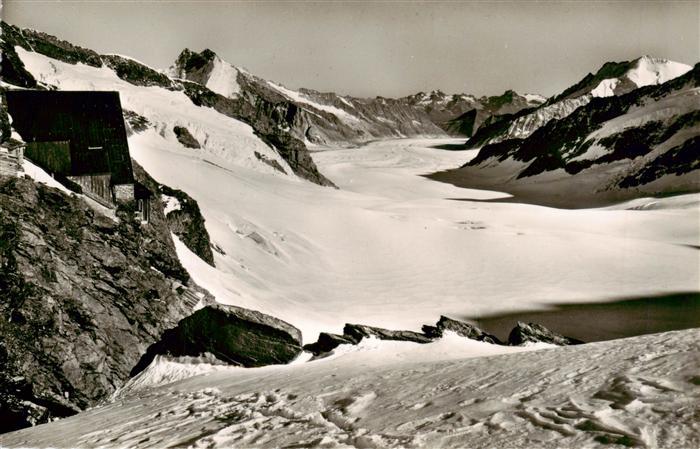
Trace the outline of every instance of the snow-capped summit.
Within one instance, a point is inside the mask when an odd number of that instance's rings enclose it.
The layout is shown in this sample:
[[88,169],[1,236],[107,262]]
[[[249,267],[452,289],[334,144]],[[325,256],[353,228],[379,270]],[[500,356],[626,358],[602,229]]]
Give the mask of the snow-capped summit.
[[206,49],[199,53],[193,52],[188,49],[184,49],[181,53],[173,66],[168,70],[171,77],[191,80],[203,85],[212,91],[229,98],[234,98],[242,91],[239,82],[239,76],[247,71],[230,64],[222,59],[212,50]]
[[562,93],[542,102],[536,110],[526,113],[516,114],[507,126],[502,123],[496,123],[481,130],[471,138],[469,145],[474,148],[490,143],[495,143],[514,138],[525,138],[553,119],[563,119],[581,106],[585,105],[595,97],[601,98],[626,94],[641,87],[661,84],[685,74],[693,68],[691,66],[661,58],[654,58],[646,55],[630,61],[614,62],[605,62],[595,74],[589,73],[577,83],[566,89]]
[[688,65],[660,58],[654,58],[646,55],[627,63],[631,67],[621,76],[603,79],[590,93],[593,97],[604,97],[623,94],[628,92],[636,88],[652,85],[661,84],[684,74],[693,68]]

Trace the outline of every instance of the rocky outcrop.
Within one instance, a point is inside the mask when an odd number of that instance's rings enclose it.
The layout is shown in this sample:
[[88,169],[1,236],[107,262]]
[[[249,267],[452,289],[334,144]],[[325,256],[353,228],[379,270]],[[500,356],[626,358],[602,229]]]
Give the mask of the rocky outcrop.
[[136,221],[130,205],[117,210],[118,221],[101,214],[82,200],[26,179],[4,178],[0,180],[0,372],[0,409],[14,417],[10,420],[0,420],[0,431],[6,431],[23,425],[44,422],[52,417],[65,416],[94,405],[106,397],[128,379],[131,370],[148,346],[159,338],[162,332],[190,313],[192,307],[207,294],[193,284],[177,258],[159,197],[152,197],[150,224],[142,225]]
[[514,329],[510,333],[508,339],[508,345],[515,346],[519,346],[530,343],[546,343],[561,346],[582,344],[583,342],[574,338],[566,337],[552,331],[541,325],[534,323],[524,323],[519,321]]
[[187,148],[197,149],[201,148],[200,144],[187,128],[180,126],[176,126],[172,129],[177,139],[181,144]]
[[320,173],[303,142],[293,136],[288,132],[299,108],[294,105],[280,98],[270,100],[254,94],[246,98],[228,98],[214,92],[201,85],[189,82],[183,82],[184,92],[196,105],[210,107],[223,114],[249,124],[260,138],[277,151],[298,176],[318,184],[328,186],[334,186],[332,182]]
[[147,86],[156,86],[174,90],[178,89],[178,86],[166,75],[133,59],[118,55],[100,55],[100,59],[104,65],[112,69],[118,77],[134,85]]
[[432,339],[424,334],[412,331],[398,330],[390,330],[376,327],[354,324],[346,324],[343,330],[343,334],[349,339],[359,342],[364,338],[369,338],[371,337],[383,340],[408,341],[418,343],[429,343]]
[[146,130],[151,125],[148,119],[132,111],[127,110],[123,110],[123,114],[126,126],[127,134],[129,136]]
[[346,335],[341,335],[322,332],[315,343],[305,345],[303,349],[315,355],[319,355],[324,353],[328,353],[337,347],[343,344],[349,344],[354,345],[358,343],[357,340]]
[[190,250],[210,265],[214,266],[213,254],[211,247],[211,240],[205,226],[205,220],[196,201],[183,191],[171,188],[162,184],[157,186],[161,194],[168,198],[172,198],[177,202],[177,207],[173,210],[166,211],[166,217],[170,231],[174,233]]
[[294,360],[301,352],[301,332],[286,322],[258,312],[233,306],[218,304],[204,307],[179,322],[175,328],[166,330],[158,341],[150,346],[131,372],[132,377],[148,366],[156,355],[167,355],[175,357],[211,354],[218,359],[230,364],[248,367],[256,367],[273,364],[283,364]]
[[404,330],[391,330],[377,327],[355,324],[345,324],[342,335],[326,333],[321,333],[315,343],[305,345],[303,349],[317,356],[330,352],[340,345],[345,344],[357,345],[363,338],[374,338],[382,340],[405,341],[423,344],[431,342],[442,337],[445,332],[453,332],[463,337],[492,344],[503,344],[498,338],[483,331],[474,325],[442,316],[435,326],[423,326],[422,333]]
[[471,324],[449,318],[445,316],[441,316],[439,320],[435,326],[423,326],[423,331],[429,338],[439,338],[443,336],[445,331],[453,332],[463,337],[492,344],[502,344],[502,342],[496,337],[483,331],[477,327]]

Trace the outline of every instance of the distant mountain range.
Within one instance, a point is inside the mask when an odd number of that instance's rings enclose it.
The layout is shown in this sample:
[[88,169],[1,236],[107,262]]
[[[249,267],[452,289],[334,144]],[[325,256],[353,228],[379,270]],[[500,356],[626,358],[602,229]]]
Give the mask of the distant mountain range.
[[605,63],[594,75],[590,73],[577,83],[543,103],[533,110],[520,110],[511,115],[501,115],[500,120],[496,120],[478,130],[468,143],[468,148],[477,148],[489,143],[494,143],[513,138],[525,138],[552,119],[562,119],[579,107],[589,103],[591,99],[622,95],[640,87],[664,83],[689,71],[693,67],[664,59],[652,58],[647,55],[631,61]]
[[309,89],[291,90],[277,83],[260,78],[241,68],[233,66],[208,49],[198,53],[185,48],[168,72],[174,78],[196,82],[223,96],[230,98],[244,97],[253,93],[272,99],[283,99],[296,105],[298,109],[290,119],[291,125],[290,132],[296,137],[312,144],[337,143],[355,143],[382,138],[397,138],[421,135],[432,136],[441,136],[446,133],[454,136],[469,136],[485,121],[492,117],[513,113],[541,105],[547,99],[538,95],[520,95],[510,90],[499,96],[477,98],[466,94],[449,95],[437,90],[427,93],[420,93],[396,99],[382,97],[370,98],[360,98],[329,93],[324,93]]
[[700,188],[700,178],[697,171],[700,166],[700,63],[693,67],[665,60],[645,57],[632,61],[606,64],[594,75],[590,75],[533,111],[502,118],[497,122],[481,128],[467,143],[466,147],[481,147],[479,154],[462,168],[435,175],[436,179],[446,180],[462,186],[498,189],[513,193],[521,200],[527,198],[548,205],[582,207],[641,196],[696,191]]

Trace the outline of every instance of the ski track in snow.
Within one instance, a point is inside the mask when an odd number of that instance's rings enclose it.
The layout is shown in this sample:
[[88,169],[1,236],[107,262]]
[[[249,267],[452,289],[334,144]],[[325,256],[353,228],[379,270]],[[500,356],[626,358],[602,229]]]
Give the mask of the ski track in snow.
[[369,348],[350,348],[333,357],[308,363],[250,369],[226,367],[174,383],[135,390],[109,404],[57,422],[0,436],[0,446],[102,447],[351,447],[364,448],[433,447],[539,447],[607,447],[686,448],[700,445],[700,344],[700,330],[695,329],[585,345],[507,355],[456,360],[424,359],[418,344],[402,343],[405,359],[395,360],[398,342],[380,342]]

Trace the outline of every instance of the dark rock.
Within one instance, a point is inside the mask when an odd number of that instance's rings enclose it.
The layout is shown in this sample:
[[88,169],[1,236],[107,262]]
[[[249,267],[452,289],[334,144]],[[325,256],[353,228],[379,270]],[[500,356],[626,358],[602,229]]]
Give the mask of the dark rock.
[[117,55],[101,55],[100,57],[103,63],[114,71],[118,77],[134,85],[147,86],[157,86],[173,90],[178,88],[168,76],[138,62],[132,59]]
[[325,333],[320,333],[316,343],[304,345],[304,350],[308,351],[317,356],[318,355],[329,352],[342,344],[349,344],[354,345],[358,343],[356,339],[351,339],[344,335]]
[[[8,412],[7,421],[22,425],[46,422],[50,417],[65,416],[94,405],[107,397],[129,377],[129,373],[149,345],[189,313],[199,300],[207,298],[206,293],[194,285],[178,260],[158,194],[152,198],[150,223],[146,225],[137,222],[128,206],[120,207],[117,222],[95,211],[82,200],[28,179],[4,178],[0,180],[0,349],[0,409]],[[152,181],[135,170],[136,179],[148,186]]]
[[254,311],[232,306],[218,304],[205,307],[180,321],[177,326],[164,332],[160,340],[151,346],[130,372],[133,377],[148,366],[156,355],[185,356],[199,356],[208,353],[227,363],[248,367],[255,367],[273,364],[289,363],[301,353],[301,335],[300,331],[282,320]]
[[256,151],[255,150],[254,154],[257,159],[270,166],[276,170],[283,173],[286,173],[283,167],[279,164],[277,160],[267,158],[266,156]]
[[399,330],[391,330],[375,327],[356,324],[346,324],[343,330],[344,336],[351,340],[359,342],[366,337],[372,337],[384,340],[409,341],[419,343],[429,343],[434,340],[421,333],[411,331]]
[[123,110],[123,113],[126,124],[127,131],[128,135],[141,132],[146,130],[150,125],[150,123],[148,119],[132,111],[128,110]]
[[245,97],[229,98],[216,93],[197,83],[183,81],[184,92],[192,101],[195,105],[210,107],[220,113],[248,124],[253,128],[257,136],[275,150],[289,165],[296,175],[320,185],[329,186],[335,185],[320,173],[303,142],[286,131],[290,129],[299,111],[297,106],[285,100],[282,96],[268,93],[264,96],[252,87]]
[[509,335],[508,340],[508,345],[513,346],[518,346],[527,343],[533,343],[540,342],[563,346],[570,345],[582,344],[583,342],[574,338],[566,337],[552,331],[541,325],[534,323],[524,323],[519,321],[516,326]]
[[20,46],[28,51],[33,51],[46,56],[71,64],[81,63],[95,67],[102,67],[102,61],[99,54],[91,50],[79,47],[56,37],[45,33],[30,29],[21,29],[2,21],[2,40],[13,46]]
[[175,134],[177,139],[181,144],[187,148],[197,149],[201,148],[200,144],[187,128],[179,126],[175,126],[173,130]]
[[486,333],[477,327],[471,324],[449,318],[445,316],[441,316],[435,327],[424,326],[424,333],[427,327],[431,333],[425,332],[430,336],[437,334],[438,337],[443,335],[444,331],[451,331],[463,337],[493,344],[503,344],[498,338],[490,334]]
[[205,220],[196,201],[184,192],[164,185],[159,185],[158,187],[161,193],[167,196],[173,197],[177,199],[180,205],[179,209],[169,212],[166,217],[170,230],[193,252],[210,265],[214,267],[214,261],[210,237],[205,226]]

